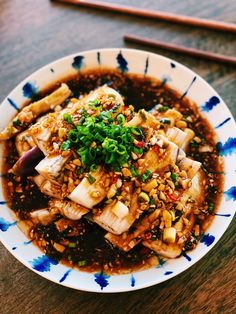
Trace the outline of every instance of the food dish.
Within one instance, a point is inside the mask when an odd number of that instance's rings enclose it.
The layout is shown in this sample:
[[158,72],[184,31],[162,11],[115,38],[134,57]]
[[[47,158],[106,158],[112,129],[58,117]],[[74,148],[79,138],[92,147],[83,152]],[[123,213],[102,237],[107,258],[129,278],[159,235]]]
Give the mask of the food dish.
[[[35,101],[21,112],[0,136],[10,137],[35,120],[37,115],[48,111],[48,103],[55,103],[56,113],[47,115],[38,122],[30,126],[30,135],[18,135],[16,145],[19,153],[31,149],[27,154],[36,158],[36,169],[41,177],[35,176],[33,180],[37,182],[44,178],[43,182],[38,183],[41,190],[59,198],[58,190],[68,198],[65,208],[62,200],[51,200],[50,212],[34,211],[30,208],[30,218],[33,223],[41,222],[44,226],[48,224],[48,219],[52,219],[52,223],[63,220],[59,227],[64,228],[65,216],[73,221],[76,215],[88,217],[89,209],[93,214],[91,219],[107,230],[106,239],[121,250],[128,251],[135,246],[135,257],[139,262],[125,263],[121,259],[99,260],[99,255],[94,254],[96,263],[92,263],[90,258],[78,260],[78,254],[73,254],[79,242],[75,234],[72,242],[67,239],[44,238],[45,230],[33,228],[31,240],[37,238],[44,250],[50,255],[31,260],[30,263],[36,271],[49,271],[57,263],[59,253],[81,268],[96,270],[95,281],[107,290],[109,276],[116,281],[128,275],[114,276],[111,272],[136,271],[141,264],[155,266],[159,260],[152,261],[154,256],[148,254],[154,251],[163,257],[177,257],[183,252],[183,257],[165,264],[174,266],[184,259],[191,263],[192,256],[201,254],[198,244],[196,250],[186,254],[187,244],[193,246],[196,240],[190,241],[193,235],[209,246],[214,242],[216,236],[209,234],[201,236],[201,227],[204,233],[211,216],[214,202],[219,202],[219,197],[214,200],[212,193],[206,192],[206,186],[212,185],[215,191],[223,187],[221,156],[228,155],[234,151],[234,139],[227,140],[225,146],[215,140],[208,124],[198,117],[198,110],[189,109],[190,104],[184,108],[184,96],[191,93],[197,77],[195,75],[185,92],[174,85],[174,89],[178,89],[182,96],[174,95],[180,104],[174,104],[179,111],[165,107],[160,97],[156,99],[163,104],[156,106],[151,114],[142,109],[135,114],[133,106],[126,107],[119,93],[106,86],[100,87],[79,101],[74,98],[65,103],[70,94],[70,88],[64,84],[55,91],[48,102],[48,98]],[[158,86],[172,94],[165,85],[170,77],[170,71],[181,66],[175,62],[166,63],[168,59],[161,60],[165,65],[164,70],[169,72],[161,82],[156,83],[149,80],[147,74],[152,76],[149,66],[150,60],[155,60],[155,55],[149,54],[145,59],[142,83],[146,80],[146,85],[154,89]],[[135,58],[144,58],[143,52],[125,50],[125,52],[118,52],[115,59],[122,77],[128,77],[131,82],[136,80],[125,74]],[[13,168],[15,175],[32,176],[32,169],[28,168],[27,159],[24,155]],[[53,135],[54,140],[46,141],[44,122],[58,130],[65,131],[60,140]],[[221,102],[220,98],[215,94],[202,103],[201,110],[209,112]],[[82,70],[84,55],[72,57],[72,68]],[[23,87],[23,93],[30,93],[30,98],[41,98],[35,94],[35,86],[28,82]],[[99,139],[100,133],[88,144],[88,137],[93,135],[90,125],[97,129],[103,127],[103,140]],[[207,170],[207,176],[200,170],[201,164],[186,157],[182,147],[193,157],[203,158],[203,169]],[[101,64],[101,55],[106,55],[107,49],[98,53],[94,52],[85,53],[86,60],[90,60],[91,56],[97,55],[97,62]],[[201,136],[200,128],[205,127],[205,143],[198,145],[202,140],[187,127],[191,126]],[[152,250],[140,259],[140,242]],[[150,274],[157,269],[152,269],[136,273],[131,276],[132,287],[136,277],[146,272]],[[46,179],[46,184],[59,183],[60,188],[56,190],[43,188]],[[23,187],[8,177],[8,187],[10,191],[12,186],[19,189]],[[182,197],[185,193],[194,200],[185,204]],[[173,271],[166,271],[162,279],[158,278],[155,283],[172,275]],[[234,186],[226,191],[229,198],[234,196]],[[64,82],[69,71],[63,71],[60,80]],[[116,137],[125,135],[125,143],[118,142]],[[129,197],[125,191],[131,190],[133,199],[129,205]],[[91,157],[93,147],[96,147],[97,155],[95,159]],[[105,187],[97,186],[100,181],[109,181]],[[111,127],[117,130],[115,136],[110,136]],[[66,181],[62,178],[66,177],[70,184],[66,184],[66,189],[61,188]],[[134,105],[143,105],[138,96]],[[84,131],[87,138],[82,142],[80,136]],[[8,101],[14,108],[15,103],[9,96]],[[124,53],[132,57],[130,62],[124,57]],[[20,219],[25,214],[19,206]],[[83,82],[83,75],[81,70],[79,83]],[[158,155],[158,161],[153,164],[153,158]],[[164,157],[160,164],[160,150]],[[79,170],[75,178],[72,170]],[[103,255],[109,249],[100,249]],[[31,194],[33,198],[37,196],[32,189]],[[185,112],[185,122],[182,115],[180,111]],[[230,153],[223,152],[229,146]],[[79,203],[75,209],[73,201]],[[42,246],[43,240],[50,241]],[[73,85],[74,80],[70,79],[69,84]],[[53,158],[46,157],[53,152]],[[56,173],[54,165],[59,165]],[[182,208],[181,219],[178,215]],[[216,217],[210,228],[215,225]],[[64,109],[57,108],[63,104]],[[192,148],[188,149],[190,140]],[[13,198],[7,200],[12,204]],[[24,226],[21,220],[18,225]],[[78,274],[83,277],[89,274]],[[65,164],[66,173],[62,169]],[[150,223],[150,217],[155,217]],[[199,219],[205,221],[199,224]],[[70,73],[71,77],[77,73]],[[231,116],[227,122],[231,123]],[[19,204],[19,197],[15,203]],[[181,222],[182,226],[175,226]],[[66,276],[72,271],[69,269]],[[135,229],[128,232],[131,227]],[[11,151],[10,157],[14,157]],[[149,233],[152,239],[148,238]]]
[[[130,74],[122,74],[117,70],[104,70],[98,69],[83,72],[68,80],[64,79],[61,87],[50,87],[53,92],[26,106],[14,117],[0,134],[0,138],[5,140],[3,176],[3,187],[9,206],[25,226],[24,230],[27,236],[50,257],[81,270],[102,271],[108,274],[135,271],[159,265],[163,258],[176,258],[194,248],[214,217],[220,198],[224,176],[222,158],[217,154],[214,129],[202,118],[196,106],[180,96],[158,80]],[[79,85],[82,80],[87,90],[92,84],[94,89],[84,95]],[[138,107],[148,109],[149,102],[150,112],[144,109],[134,110]],[[125,93],[128,81],[132,82]],[[30,192],[32,202],[27,200]],[[135,95],[133,102],[130,95]]]

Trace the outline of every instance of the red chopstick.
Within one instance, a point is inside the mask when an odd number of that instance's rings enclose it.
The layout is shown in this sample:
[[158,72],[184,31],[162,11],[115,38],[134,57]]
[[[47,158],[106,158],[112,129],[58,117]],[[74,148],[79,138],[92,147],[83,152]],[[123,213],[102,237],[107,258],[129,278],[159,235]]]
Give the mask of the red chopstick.
[[130,42],[140,44],[142,44],[153,47],[158,47],[169,51],[173,51],[178,53],[182,53],[188,55],[196,57],[204,58],[204,59],[216,61],[224,63],[236,65],[236,57],[223,55],[210,52],[187,47],[175,44],[168,43],[137,36],[127,34],[127,35],[124,36],[124,40]]
[[80,6],[98,9],[107,11],[112,12],[116,12],[153,19],[166,21],[181,24],[194,26],[206,28],[216,30],[236,33],[236,24],[205,19],[177,14],[162,11],[146,9],[137,8],[130,6],[121,5],[113,3],[109,3],[101,1],[85,0],[55,0],[64,3],[74,4]]

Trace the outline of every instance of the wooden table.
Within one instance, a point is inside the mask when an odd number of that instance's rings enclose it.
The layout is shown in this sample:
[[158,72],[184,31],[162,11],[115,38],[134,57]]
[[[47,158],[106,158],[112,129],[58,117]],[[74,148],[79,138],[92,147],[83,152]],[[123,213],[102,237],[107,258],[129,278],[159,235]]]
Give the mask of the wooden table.
[[[42,66],[56,59],[78,51],[95,48],[108,47],[123,47],[132,45],[125,45],[122,40],[122,34],[127,33],[147,36],[158,39],[230,55],[236,55],[236,36],[232,34],[227,34],[137,18],[102,12],[55,3],[45,0],[0,0],[0,63],[1,79],[0,90],[1,100],[25,77]],[[0,313],[139,313],[236,313],[236,268],[235,257],[236,253],[235,244],[235,219],[220,241],[204,258],[187,271],[168,281],[156,286],[133,292],[108,295],[82,292],[63,287],[45,280],[22,265],[1,245],[0,250]],[[201,0],[197,1],[189,0],[114,0],[114,2],[164,10],[236,23],[236,0]],[[154,51],[176,59],[194,70],[210,83],[223,98],[236,118],[235,73],[235,67],[200,60],[175,54],[153,49]],[[133,45],[131,46],[137,48],[144,48]]]

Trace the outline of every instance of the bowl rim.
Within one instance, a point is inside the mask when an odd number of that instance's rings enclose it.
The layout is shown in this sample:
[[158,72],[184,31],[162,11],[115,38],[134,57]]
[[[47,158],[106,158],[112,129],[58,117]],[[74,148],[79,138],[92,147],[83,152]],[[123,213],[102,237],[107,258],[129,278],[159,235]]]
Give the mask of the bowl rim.
[[[114,287],[100,291],[99,290],[99,285],[97,289],[86,289],[86,282],[84,288],[83,286],[77,287],[72,285],[65,282],[59,282],[54,278],[49,278],[50,273],[41,273],[32,268],[29,264],[24,257],[17,253],[17,251],[13,251],[5,239],[4,235],[0,231],[0,239],[3,244],[8,251],[18,260],[24,265],[32,271],[44,278],[63,286],[82,291],[102,293],[109,293],[124,292],[133,291],[145,288],[159,284],[176,276],[188,269],[195,264],[209,252],[216,244],[222,237],[228,228],[234,217],[234,212],[229,219],[227,225],[216,241],[208,248],[206,252],[201,253],[194,257],[194,261],[181,268],[168,276],[159,281],[156,279],[147,282],[141,283],[134,287],[129,286],[119,287]],[[32,76],[38,76],[42,71],[69,59],[71,59],[79,55],[85,55],[89,53],[106,52],[125,52],[143,55],[152,57],[157,58],[164,61],[173,62],[183,71],[196,76],[198,80],[202,81],[206,85],[209,90],[213,91],[215,96],[219,97],[225,110],[231,119],[233,123],[236,132],[236,123],[234,118],[229,109],[225,103],[216,91],[212,88],[210,84],[206,81],[198,74],[186,66],[173,59],[163,56],[159,54],[143,50],[126,48],[99,48],[95,49],[76,52],[74,53],[55,60],[41,67],[29,75],[24,79],[13,89],[10,92],[3,100],[2,103],[5,102],[10,95],[18,91],[21,86],[32,78]],[[137,271],[143,273],[151,269]],[[12,211],[6,206],[6,207],[12,215]],[[117,274],[118,275],[110,275],[113,276],[125,276]],[[220,209],[222,201],[221,199],[219,206]],[[1,179],[0,180],[0,186],[2,186]],[[37,248],[40,253],[42,252]],[[136,73],[131,71],[130,73]],[[214,219],[212,223],[213,225]],[[20,228],[18,228],[21,232]]]

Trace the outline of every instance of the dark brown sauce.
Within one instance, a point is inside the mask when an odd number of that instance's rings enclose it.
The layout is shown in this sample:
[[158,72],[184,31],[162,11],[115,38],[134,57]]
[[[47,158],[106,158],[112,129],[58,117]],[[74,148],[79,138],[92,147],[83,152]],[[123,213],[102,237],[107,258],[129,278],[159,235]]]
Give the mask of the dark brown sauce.
[[[108,268],[110,272],[116,272],[120,271],[140,268],[150,256],[155,255],[152,251],[143,247],[139,244],[127,254],[115,248],[108,242],[104,238],[105,232],[102,228],[82,218],[79,222],[68,222],[68,228],[60,232],[55,227],[54,223],[47,226],[39,225],[33,228],[33,233],[37,240],[43,239],[47,241],[46,252],[48,255],[70,265],[80,265],[84,271],[95,271]],[[147,77],[129,74],[122,74],[117,71],[113,71],[106,69],[100,69],[91,71],[82,72],[73,77],[65,78],[49,86],[36,97],[39,99],[57,88],[61,82],[67,82],[75,97],[89,92],[99,86],[106,84],[120,92],[124,96],[126,105],[132,104],[136,110],[142,108],[149,110],[159,103],[178,109],[185,117],[190,116],[192,120],[188,122],[188,126],[201,138],[203,142],[215,147],[215,134],[212,128],[206,120],[201,117],[196,107],[185,97],[182,99],[178,93],[159,81]],[[16,149],[14,144],[14,140],[9,140],[5,146],[5,158],[3,164],[3,173],[6,173],[4,180],[4,193],[10,207],[21,220],[27,219],[29,212],[36,209],[47,207],[48,197],[42,194],[30,179],[20,179],[7,172],[18,159]],[[213,211],[209,211],[208,204],[213,202],[215,211],[220,198],[220,191],[223,183],[222,166],[219,161],[219,158],[215,149],[211,152],[199,154],[196,145],[191,145],[187,154],[197,161],[201,161],[208,180],[205,202],[201,206],[202,217],[198,222],[201,226],[203,233],[213,218]],[[58,242],[65,241],[73,243],[75,247],[67,247],[62,255],[52,246],[52,241]],[[190,240],[189,245],[186,249],[191,249],[193,246]],[[85,260],[87,265],[82,265]],[[63,219],[59,215],[58,220]]]

